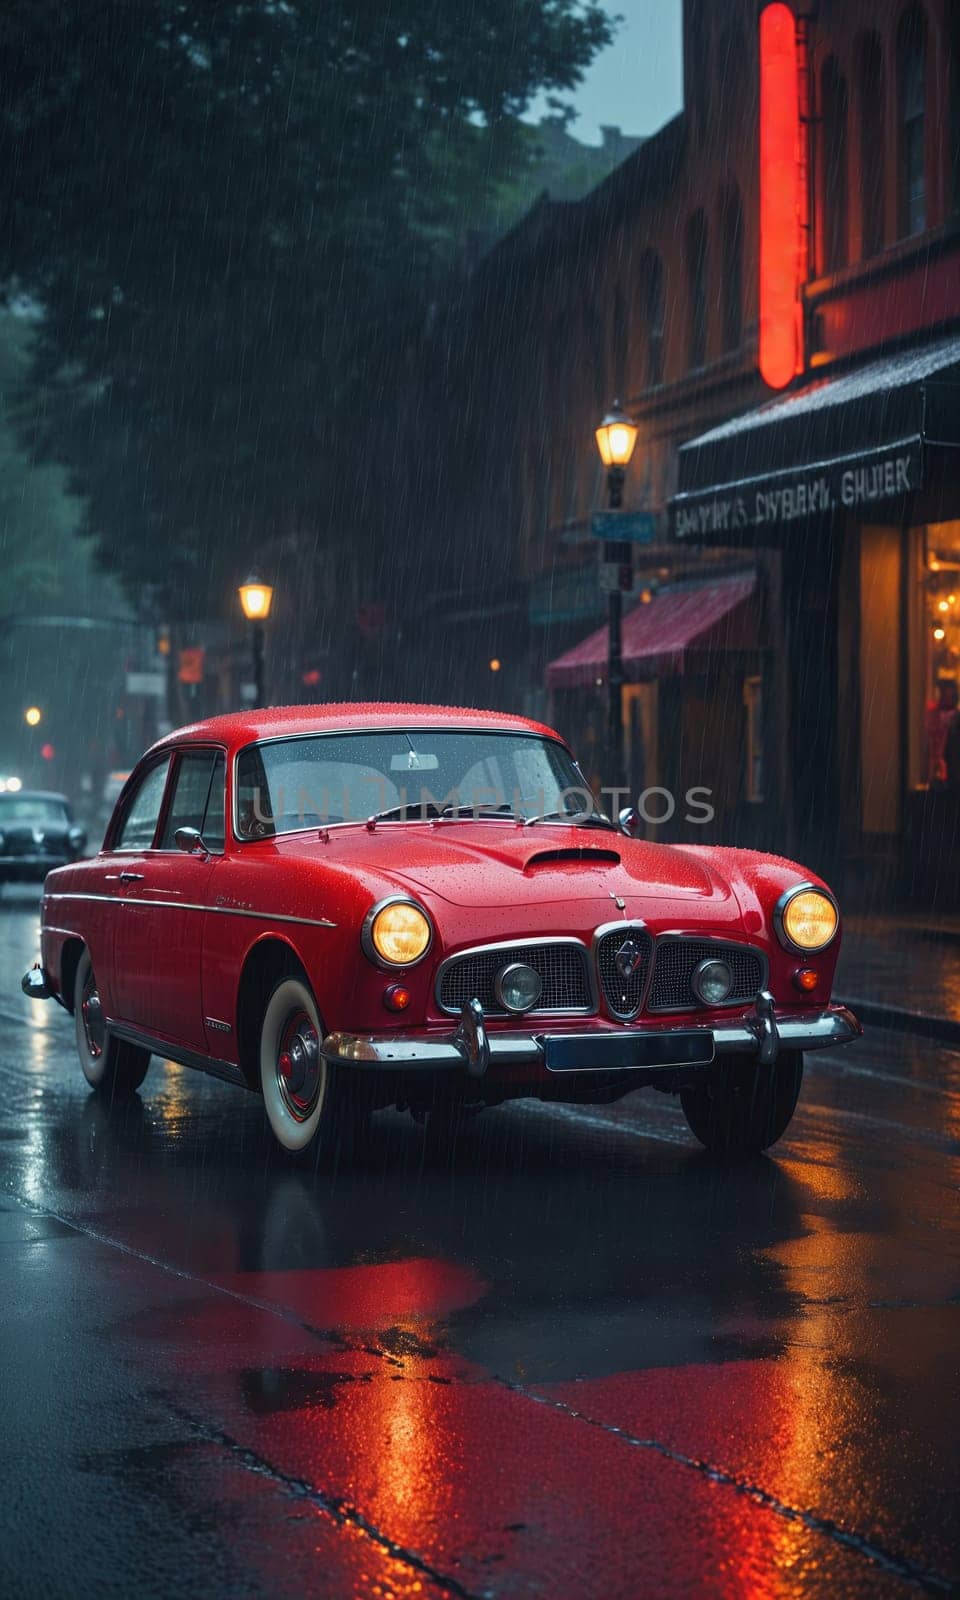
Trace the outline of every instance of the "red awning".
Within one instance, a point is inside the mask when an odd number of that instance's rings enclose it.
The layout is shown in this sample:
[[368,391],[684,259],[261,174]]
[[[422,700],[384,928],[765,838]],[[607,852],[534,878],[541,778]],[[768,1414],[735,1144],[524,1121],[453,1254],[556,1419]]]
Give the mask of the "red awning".
[[[760,643],[759,598],[756,593],[756,572],[716,578],[710,582],[683,583],[659,593],[630,612],[622,622],[622,654],[624,681],[640,681],[664,674],[683,671],[687,653],[709,651],[756,648]],[[608,628],[602,627],[547,666],[547,686],[551,689],[567,689],[592,686],[607,674]]]

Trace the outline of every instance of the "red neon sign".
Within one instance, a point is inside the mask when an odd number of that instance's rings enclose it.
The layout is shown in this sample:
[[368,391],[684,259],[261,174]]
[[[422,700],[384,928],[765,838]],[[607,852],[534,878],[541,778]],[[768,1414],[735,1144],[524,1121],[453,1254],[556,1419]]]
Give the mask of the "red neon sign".
[[794,15],[788,5],[779,2],[767,5],[760,15],[760,272],[759,295],[759,369],[764,380],[772,389],[786,386],[799,369],[798,302],[799,217],[798,204],[799,112],[796,31]]

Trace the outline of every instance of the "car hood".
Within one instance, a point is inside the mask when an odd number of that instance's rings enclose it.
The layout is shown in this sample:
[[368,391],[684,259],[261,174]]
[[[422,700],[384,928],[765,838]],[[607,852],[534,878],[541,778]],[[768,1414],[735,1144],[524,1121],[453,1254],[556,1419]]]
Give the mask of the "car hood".
[[436,897],[456,906],[542,904],[587,898],[623,898],[634,911],[638,899],[700,902],[730,898],[730,887],[705,860],[694,859],[678,848],[631,840],[613,831],[548,824],[519,828],[497,823],[478,822],[432,826],[409,824],[380,828],[344,843],[342,860],[356,851],[357,865],[384,877],[401,890]]

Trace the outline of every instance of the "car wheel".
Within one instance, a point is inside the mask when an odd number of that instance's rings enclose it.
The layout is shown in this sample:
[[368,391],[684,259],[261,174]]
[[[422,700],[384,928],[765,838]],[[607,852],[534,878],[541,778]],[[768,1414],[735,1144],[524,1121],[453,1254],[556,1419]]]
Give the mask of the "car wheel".
[[266,1002],[260,1029],[260,1078],[266,1113],[273,1135],[286,1150],[296,1153],[305,1149],[319,1134],[322,1144],[352,1158],[356,1154],[366,1123],[358,1089],[340,1071],[325,1061],[320,1052],[323,1030],[313,992],[303,978],[289,974],[278,981]]
[[89,952],[85,950],[78,963],[74,986],[74,1014],[77,1051],[85,1078],[90,1087],[109,1098],[122,1097],[134,1093],[144,1081],[150,1062],[150,1051],[110,1036],[105,1027],[98,985]]
[[803,1073],[802,1052],[782,1052],[774,1064],[765,1067],[749,1057],[735,1057],[725,1061],[700,1084],[680,1090],[681,1105],[691,1131],[707,1149],[725,1155],[745,1155],[762,1151],[775,1143],[783,1134],[790,1122],[797,1102]]

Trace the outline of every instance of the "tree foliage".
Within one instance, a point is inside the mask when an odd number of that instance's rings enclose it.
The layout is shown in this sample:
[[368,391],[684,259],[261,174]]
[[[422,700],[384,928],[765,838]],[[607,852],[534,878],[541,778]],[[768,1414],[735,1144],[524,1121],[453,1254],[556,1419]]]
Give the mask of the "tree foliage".
[[315,547],[352,535],[361,511],[367,419],[373,410],[402,403],[393,378],[372,360],[376,330],[400,322],[420,303],[468,224],[526,155],[517,117],[536,91],[568,92],[611,30],[595,0],[352,0],[6,0],[0,11],[0,153],[10,192],[0,220],[0,272],[38,297],[45,310],[34,377],[33,443],[68,466],[104,565],[166,612],[204,611],[263,545],[294,544],[306,527]]

